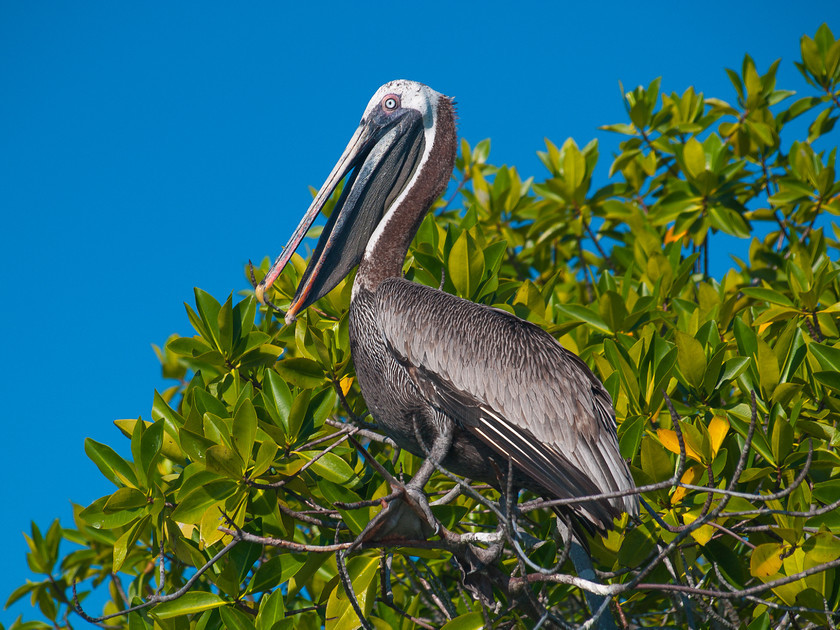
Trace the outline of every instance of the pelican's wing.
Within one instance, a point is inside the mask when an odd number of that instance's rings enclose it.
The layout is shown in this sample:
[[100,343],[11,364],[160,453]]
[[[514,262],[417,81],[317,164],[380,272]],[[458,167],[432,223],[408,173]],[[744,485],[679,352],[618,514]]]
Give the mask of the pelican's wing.
[[[506,459],[511,457],[515,464],[556,497],[564,498],[631,489],[634,485],[628,469],[618,450],[612,401],[603,386],[583,362],[540,328],[501,310],[489,308],[403,279],[391,278],[381,283],[376,292],[379,326],[385,342],[425,396]],[[638,513],[637,497],[631,496],[599,501],[602,510],[590,505],[586,511],[598,522],[624,511]]]

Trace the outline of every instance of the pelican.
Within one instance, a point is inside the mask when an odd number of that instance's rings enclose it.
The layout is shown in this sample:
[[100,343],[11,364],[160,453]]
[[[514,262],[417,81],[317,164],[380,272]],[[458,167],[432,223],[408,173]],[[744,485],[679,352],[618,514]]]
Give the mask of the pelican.
[[[283,251],[255,290],[259,302],[266,303],[265,291],[274,283],[336,186],[346,177],[345,185],[302,278],[285,318],[287,323],[337,285],[357,265],[349,316],[350,346],[360,389],[374,420],[397,445],[423,458],[432,457],[449,472],[504,488],[499,478],[513,469],[512,487],[527,489],[545,498],[570,499],[631,490],[635,487],[627,465],[619,453],[613,404],[603,385],[582,360],[539,327],[501,310],[476,303],[403,279],[402,269],[408,248],[426,214],[447,185],[455,162],[457,139],[453,100],[420,83],[399,79],[381,86],[371,99],[354,134]],[[624,512],[639,514],[636,495],[627,495],[583,501],[570,507],[577,525],[602,532],[612,528],[614,518]]]

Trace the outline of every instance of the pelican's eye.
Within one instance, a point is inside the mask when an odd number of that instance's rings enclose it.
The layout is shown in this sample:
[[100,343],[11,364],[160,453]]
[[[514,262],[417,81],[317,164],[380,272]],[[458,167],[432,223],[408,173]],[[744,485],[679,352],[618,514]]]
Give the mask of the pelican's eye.
[[394,95],[386,95],[382,101],[382,107],[387,111],[393,111],[397,109],[400,104],[398,96]]

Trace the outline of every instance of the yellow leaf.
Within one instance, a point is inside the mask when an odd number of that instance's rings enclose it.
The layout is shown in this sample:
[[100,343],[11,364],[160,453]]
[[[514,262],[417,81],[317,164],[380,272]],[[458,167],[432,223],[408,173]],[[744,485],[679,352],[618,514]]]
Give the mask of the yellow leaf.
[[779,543],[767,543],[758,546],[752,550],[750,562],[750,572],[754,577],[763,578],[768,578],[778,573],[783,561],[782,559],[783,545]]
[[[377,579],[379,564],[379,557],[360,556],[352,559],[347,563],[347,568],[357,600],[359,606],[366,615],[371,611],[376,594]],[[326,609],[326,630],[352,630],[359,627],[358,618],[352,606],[342,584],[338,583],[328,597]]]
[[225,524],[219,504],[213,504],[203,514],[200,521],[200,540],[202,548],[209,547],[223,538],[225,534],[217,529],[221,526]]
[[[787,554],[783,561],[782,565],[783,571],[779,572],[785,575],[792,576],[799,573],[805,569],[805,553],[801,547],[794,548],[793,553],[790,553],[790,546],[783,546],[780,550],[780,555]],[[773,592],[787,604],[792,606],[796,604],[797,600],[797,595],[808,587],[807,578],[778,586],[773,588]]]
[[664,243],[667,244],[680,241],[687,233],[687,229],[680,231],[682,232],[676,233],[674,231],[675,226],[671,226],[666,233],[664,239]]
[[[705,524],[690,532],[692,537],[699,545],[704,545],[711,540],[716,530],[711,525]],[[700,508],[695,509],[697,510],[683,514],[684,521],[688,524],[693,523],[699,516],[700,512]]]
[[339,383],[342,392],[346,397],[352,385],[354,378],[349,376],[341,379]]
[[180,522],[176,523],[181,532],[185,538],[190,539],[193,531],[197,527],[193,524],[185,524]]
[[[702,467],[696,466],[690,466],[684,473],[680,480],[681,483],[689,484],[693,485],[700,477],[703,471]],[[684,497],[688,491],[686,488],[678,487],[675,491],[671,498],[671,505],[677,505]]]
[[693,531],[691,533],[692,538],[699,544],[703,546],[710,541],[714,534],[716,530],[712,526],[708,525],[704,525]]
[[711,439],[712,457],[714,458],[717,454],[722,443],[730,427],[730,423],[725,415],[715,415],[708,425],[708,431]]
[[[673,453],[680,454],[680,448],[678,439],[675,431],[668,429],[657,429],[657,435],[662,445]],[[702,461],[702,457],[688,442],[685,438],[685,434],[683,434],[685,445],[686,456],[699,462]]]

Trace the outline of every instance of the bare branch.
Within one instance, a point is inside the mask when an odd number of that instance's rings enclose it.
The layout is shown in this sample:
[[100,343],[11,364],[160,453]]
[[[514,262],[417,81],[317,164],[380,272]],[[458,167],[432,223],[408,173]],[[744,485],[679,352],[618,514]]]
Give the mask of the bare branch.
[[197,569],[195,574],[179,589],[173,593],[166,595],[154,595],[145,602],[116,613],[97,618],[89,617],[82,608],[77,596],[75,578],[72,584],[74,607],[76,612],[84,619],[89,622],[98,624],[105,620],[126,615],[132,612],[138,611],[160,603],[171,601],[179,598],[189,591],[198,579],[211,567],[243,539],[234,532],[230,532],[233,536],[232,540],[201,567]]
[[[373,626],[369,623],[360,607],[350,578],[344,561],[343,550],[339,549],[335,552],[338,573],[346,594],[360,622],[361,626],[367,630],[373,630]],[[335,543],[338,544],[339,536],[339,529],[336,527],[335,536]]]
[[250,486],[261,489],[274,489],[281,488],[300,475],[316,462],[329,452],[342,443],[359,430],[355,427],[346,427],[345,429],[329,436],[317,440],[311,444],[316,444],[341,435],[333,444],[322,450],[299,469],[287,477],[274,483],[266,484],[259,483],[247,478],[244,481]]
[[634,588],[642,590],[678,591],[711,597],[726,599],[736,599],[754,595],[793,582],[800,580],[810,575],[814,575],[836,567],[840,567],[840,558],[830,562],[823,563],[801,571],[793,575],[766,582],[753,587],[734,591],[723,591],[707,589],[693,589],[682,585],[638,583]]

